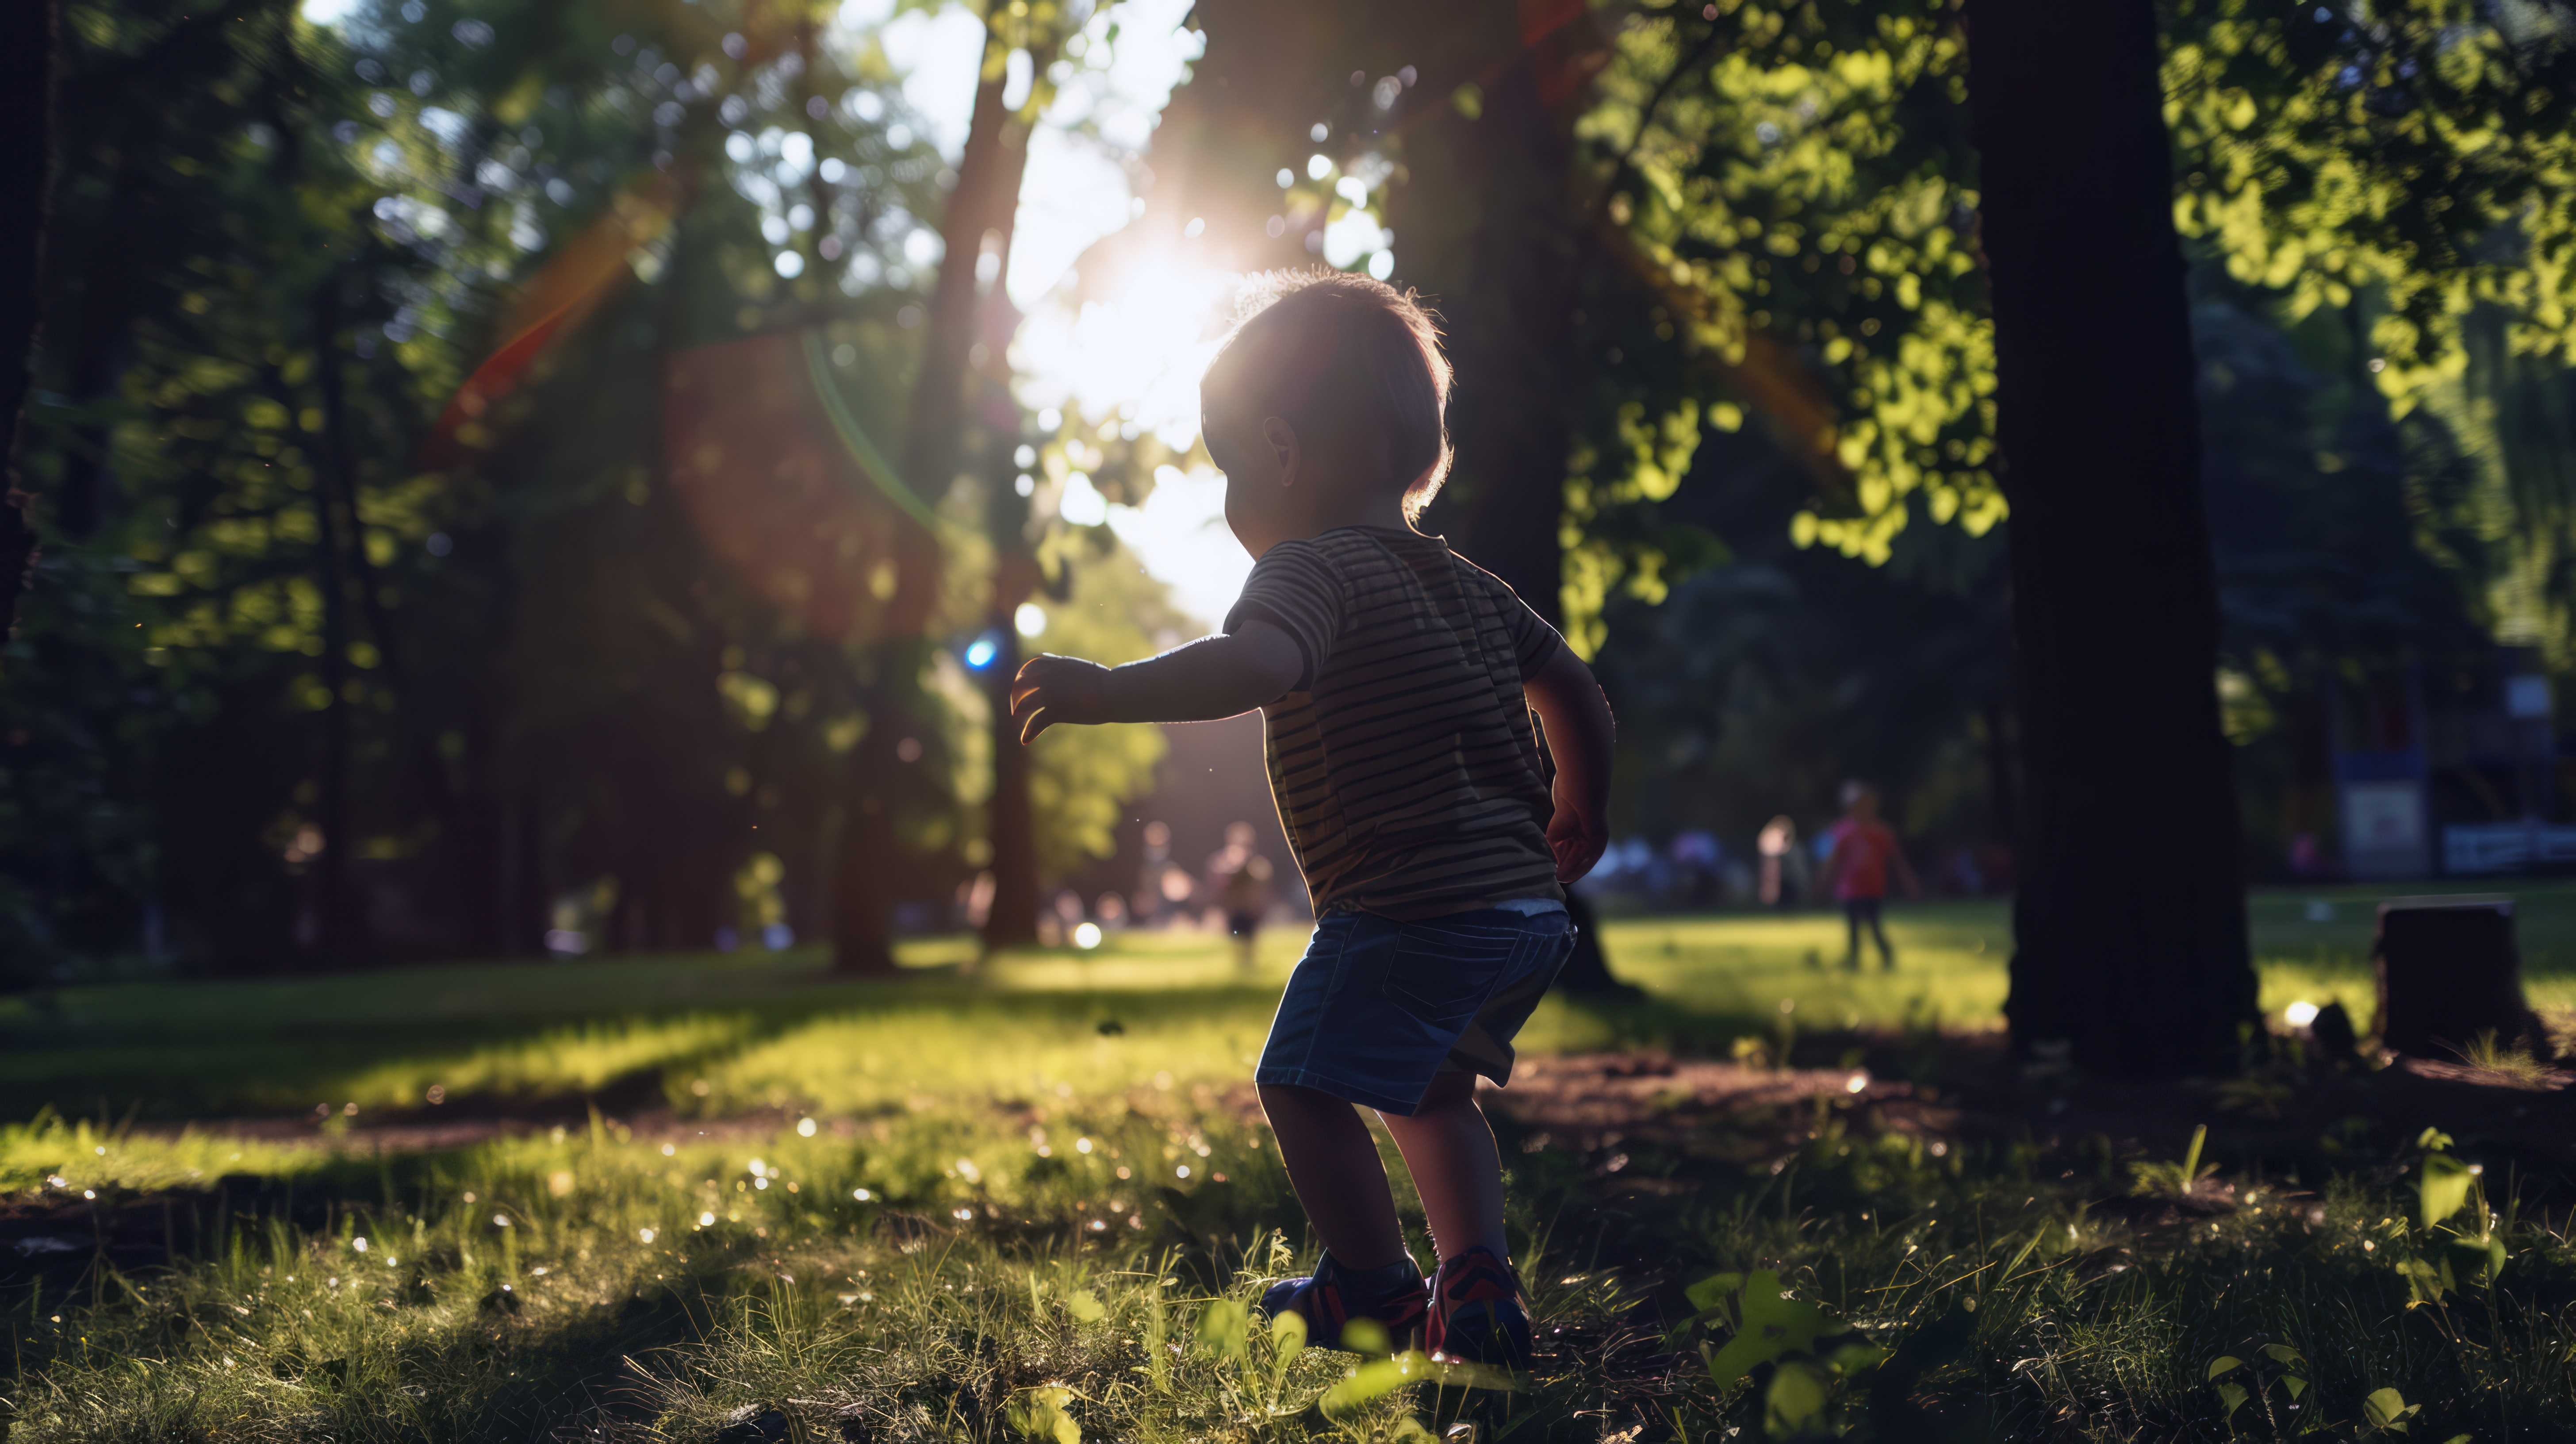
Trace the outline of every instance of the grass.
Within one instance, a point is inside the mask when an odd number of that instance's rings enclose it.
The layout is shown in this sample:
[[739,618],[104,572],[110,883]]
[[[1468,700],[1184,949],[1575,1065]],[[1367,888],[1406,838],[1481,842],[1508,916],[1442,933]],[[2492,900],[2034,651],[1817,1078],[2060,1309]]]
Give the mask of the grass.
[[[2420,1217],[2418,1139],[2354,1137],[2351,1174],[2298,1185],[2248,1159],[2226,1160],[2235,1202],[2207,1216],[2131,1195],[2131,1157],[1888,1131],[1832,1097],[1765,1124],[1785,1141],[1751,1164],[1727,1121],[1582,1150],[1505,1128],[1520,1256],[1557,1349],[1520,1391],[1501,1396],[1285,1347],[1243,1305],[1307,1255],[1300,1212],[1238,1089],[1300,938],[1275,932],[1247,977],[1207,938],[1125,937],[1095,955],[1032,954],[961,975],[957,943],[920,943],[902,984],[839,982],[810,953],[434,968],[288,981],[93,984],[0,1004],[0,1099],[22,1123],[0,1129],[0,1176],[14,1233],[78,1249],[31,1254],[0,1310],[14,1359],[0,1398],[18,1440],[516,1439],[580,1428],[617,1438],[955,1440],[1421,1438],[1463,1420],[1488,1437],[1642,1441],[1791,1435],[1782,1379],[1823,1381],[1811,1426],[1884,1437],[2169,1438],[2361,1434],[2373,1390],[2400,1389],[2417,1437],[2576,1437],[2576,1246],[2504,1188],[2447,1221]],[[1662,1045],[1708,1050],[1777,1028],[1784,997],[1800,1025],[1994,1026],[2008,947],[2001,907],[1938,902],[1895,909],[1898,973],[1839,971],[1840,923],[1815,916],[1614,920],[1604,929],[1618,970],[1650,992],[1642,1005],[1548,1003],[1523,1039],[1526,1050]],[[2367,1017],[2367,895],[2345,891],[2312,923],[2304,894],[2255,899],[2266,1006],[2338,995]],[[1822,1342],[1722,1382],[1699,1363],[1753,1296],[1683,1286],[1767,1268],[1822,1315]],[[2521,931],[2536,1002],[2576,1000],[2576,890],[2525,889]],[[497,1109],[536,1128],[441,1150],[381,1153],[363,1126],[385,1109],[428,1123]],[[2231,1414],[2206,1369],[2273,1343],[2298,1352],[2302,1415],[2273,1376]],[[310,1129],[243,1133],[219,1120],[316,1108]],[[2496,1283],[2478,1282],[2490,1239],[2508,1260]]]

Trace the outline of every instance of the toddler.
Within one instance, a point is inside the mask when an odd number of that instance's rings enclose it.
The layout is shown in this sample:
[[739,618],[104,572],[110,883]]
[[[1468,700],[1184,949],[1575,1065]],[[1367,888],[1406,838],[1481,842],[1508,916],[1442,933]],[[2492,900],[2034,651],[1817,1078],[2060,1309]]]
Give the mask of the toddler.
[[[1390,1346],[1518,1368],[1528,1361],[1531,1331],[1505,1237],[1501,1159],[1474,1095],[1477,1076],[1508,1082],[1515,1036],[1573,947],[1562,887],[1586,874],[1604,850],[1613,719],[1588,669],[1509,588],[1412,525],[1450,467],[1444,414],[1451,376],[1431,317],[1411,296],[1355,273],[1315,272],[1267,276],[1202,379],[1203,436],[1226,477],[1226,521],[1257,562],[1219,634],[1117,669],[1055,655],[1029,661],[1011,695],[1024,744],[1053,724],[1205,720],[1261,709],[1271,789],[1320,920],[1280,1004],[1255,1077],[1290,1178],[1326,1253],[1313,1276],[1275,1285],[1264,1306],[1303,1315],[1311,1343],[1342,1346],[1346,1322],[1367,1318]],[[1407,1251],[1378,1151],[1354,1105],[1375,1110],[1396,1142],[1424,1205],[1440,1264],[1427,1281]]]

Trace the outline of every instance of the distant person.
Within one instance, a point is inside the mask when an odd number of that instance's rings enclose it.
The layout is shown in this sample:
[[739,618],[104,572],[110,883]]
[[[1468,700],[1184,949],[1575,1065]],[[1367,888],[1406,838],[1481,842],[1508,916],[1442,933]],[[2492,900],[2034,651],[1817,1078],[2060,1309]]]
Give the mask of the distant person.
[[1844,967],[1856,971],[1861,967],[1862,929],[1865,923],[1879,951],[1884,971],[1895,969],[1894,955],[1883,928],[1881,913],[1891,868],[1910,897],[1920,897],[1921,889],[1892,830],[1879,820],[1879,798],[1875,789],[1857,780],[1844,783],[1841,794],[1845,812],[1828,834],[1831,846],[1818,887],[1830,886],[1846,914],[1850,940]]
[[1144,824],[1141,836],[1143,852],[1137,885],[1133,892],[1130,907],[1131,917],[1138,926],[1150,925],[1159,920],[1166,909],[1168,901],[1164,894],[1163,881],[1166,872],[1176,870],[1171,860],[1171,828],[1159,819]]
[[1794,907],[1800,890],[1798,885],[1804,872],[1804,857],[1798,846],[1796,823],[1783,814],[1774,818],[1762,828],[1757,838],[1757,852],[1761,859],[1759,875],[1759,897],[1764,906],[1786,909]]
[[[1255,1076],[1290,1179],[1326,1252],[1314,1275],[1273,1285],[1263,1309],[1302,1317],[1310,1343],[1343,1347],[1347,1321],[1372,1320],[1386,1345],[1513,1367],[1529,1362],[1532,1337],[1520,1283],[1508,1263],[1501,1157],[1475,1096],[1477,1075],[1508,1081],[1516,1035],[1574,947],[1563,886],[1584,877],[1604,851],[1613,721],[1592,673],[1507,586],[1412,526],[1448,470],[1444,412],[1449,373],[1432,319],[1411,297],[1356,273],[1273,273],[1202,379],[1204,437],[1226,480],[1226,521],[1257,562],[1220,634],[1115,670],[1055,655],[1030,660],[1011,689],[1024,741],[1054,724],[1213,719],[1261,708],[1272,792],[1320,920],[1284,995]],[[1440,1263],[1427,1283],[1409,1253],[1374,1140],[1353,1105],[1375,1109],[1398,1144],[1425,1209]],[[1536,710],[1557,769],[1552,786],[1529,715]]]
[[1225,846],[1211,858],[1207,875],[1211,890],[1224,917],[1227,931],[1238,947],[1238,965],[1245,970],[1253,968],[1259,928],[1272,900],[1271,881],[1274,870],[1270,861],[1252,848],[1257,833],[1249,822],[1239,821],[1227,825]]

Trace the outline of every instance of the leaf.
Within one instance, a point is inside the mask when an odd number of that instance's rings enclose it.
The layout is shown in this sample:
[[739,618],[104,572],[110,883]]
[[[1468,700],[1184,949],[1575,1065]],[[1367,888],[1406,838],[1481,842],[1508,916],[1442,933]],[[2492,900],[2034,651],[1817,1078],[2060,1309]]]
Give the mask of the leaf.
[[1383,1354],[1391,1352],[1389,1338],[1383,1326],[1375,1320],[1364,1317],[1355,1317],[1345,1321],[1341,1329],[1340,1343],[1342,1348],[1350,1352],[1365,1354]]
[[2374,1427],[2401,1432],[2405,1429],[2404,1420],[2419,1411],[2420,1406],[2408,1405],[2395,1387],[2383,1387],[2366,1396],[2363,1402],[2365,1418]]
[[2231,1418],[2247,1401],[2250,1396],[2242,1386],[2232,1383],[2220,1383],[2216,1389],[2224,1405],[2224,1417]]
[[1220,1299],[1210,1302],[1199,1316],[1194,1333],[1194,1342],[1201,1351],[1221,1357],[1243,1358],[1247,1350],[1246,1332],[1249,1314],[1248,1306],[1243,1300]]
[[1007,1415],[1015,1431],[1034,1439],[1052,1439],[1057,1444],[1082,1444],[1083,1434],[1078,1422],[1067,1411],[1067,1407],[1076,1396],[1071,1389],[1060,1385],[1049,1385],[1021,1392]]
[[1307,1346],[1308,1324],[1303,1314],[1290,1310],[1283,1310],[1272,1318],[1270,1328],[1273,1348],[1285,1357],[1292,1357]]
[[2450,1148],[2454,1142],[2451,1136],[2434,1127],[2428,1127],[2421,1132],[2416,1142],[2416,1147],[2431,1152]]
[[1364,1363],[1324,1393],[1318,1403],[1328,1418],[1342,1419],[1382,1396],[1410,1383],[1429,1382],[1443,1387],[1480,1388],[1507,1391],[1516,1387],[1515,1381],[1499,1371],[1468,1363],[1434,1360],[1417,1349]]
[[1068,1313],[1077,1321],[1083,1323],[1097,1323],[1106,1317],[1107,1310],[1097,1293],[1090,1289],[1084,1288],[1068,1292],[1063,1299]]
[[1830,1379],[1822,1370],[1798,1361],[1788,1361],[1776,1368],[1766,1396],[1765,1431],[1774,1440],[1825,1432],[1826,1413],[1830,1400]]
[[2304,1378],[2296,1375],[2285,1375],[2281,1381],[2290,1399],[2294,1402],[2301,1397],[2308,1385],[2308,1381]]
[[2263,1346],[2261,1352],[2267,1357],[2278,1363],[2289,1365],[2303,1363],[2303,1358],[2296,1349],[2285,1344],[2276,1343]]
[[2205,1373],[2205,1381],[2214,1380],[2242,1366],[2243,1361],[2235,1356],[2221,1356],[2211,1362]]
[[1307,1345],[1308,1325],[1303,1315],[1291,1310],[1284,1310],[1272,1318],[1270,1330],[1273,1348],[1272,1387],[1274,1394],[1284,1387],[1285,1378],[1296,1357]]
[[2446,1249],[2446,1265],[2456,1273],[2485,1285],[2492,1285],[2504,1265],[2506,1252],[2502,1239],[2491,1234],[2484,1237],[2461,1238],[2450,1241]]
[[1836,1348],[1825,1361],[1827,1366],[1839,1374],[1850,1376],[1878,1366],[1889,1357],[1888,1351],[1862,1340],[1855,1339]]
[[2453,1284],[2447,1262],[2438,1268],[2422,1259],[2404,1258],[2395,1262],[2396,1271],[2407,1280],[2412,1301],[2417,1304],[2438,1302]]
[[1741,1289],[1744,1284],[1744,1275],[1737,1273],[1720,1273],[1701,1280],[1685,1289],[1685,1296],[1696,1312],[1707,1313],[1716,1310],[1723,1302]]
[[2434,1153],[2425,1155],[2421,1165],[2420,1192],[2422,1223],[2428,1227],[2454,1215],[2467,1203],[2474,1176],[2467,1165],[2449,1154]]
[[1787,1297],[1774,1271],[1757,1269],[1747,1277],[1740,1299],[1741,1326],[1735,1336],[1709,1359],[1710,1378],[1722,1387],[1734,1384],[1760,1364],[1777,1360],[1787,1353],[1811,1348],[1816,1338],[1840,1327],[1812,1303]]

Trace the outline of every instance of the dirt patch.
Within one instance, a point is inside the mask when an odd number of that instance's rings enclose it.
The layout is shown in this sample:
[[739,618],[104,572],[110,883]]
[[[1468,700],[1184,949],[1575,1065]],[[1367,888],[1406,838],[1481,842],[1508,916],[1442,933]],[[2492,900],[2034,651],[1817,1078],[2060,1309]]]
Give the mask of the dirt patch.
[[1751,1124],[1767,1118],[1781,1122],[1783,1144],[1820,1110],[1865,1118],[1873,1128],[1929,1137],[1956,1131],[1957,1111],[1928,1101],[1914,1084],[1878,1078],[1865,1069],[1760,1069],[1729,1062],[1677,1059],[1661,1054],[1590,1054],[1532,1058],[1521,1061],[1508,1088],[1480,1087],[1481,1102],[1536,1135],[1587,1151],[1641,1138],[1675,1145],[1705,1131],[1713,1118]]

